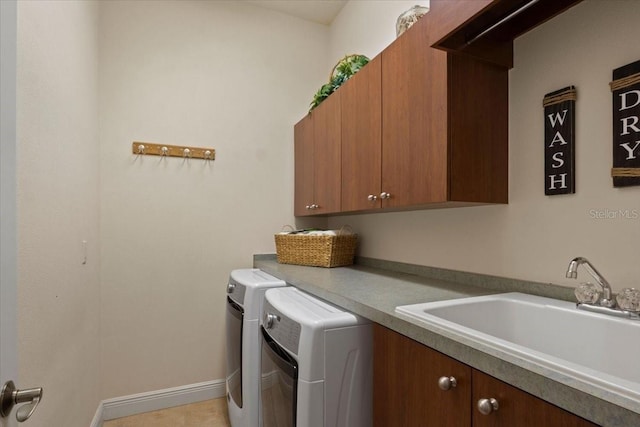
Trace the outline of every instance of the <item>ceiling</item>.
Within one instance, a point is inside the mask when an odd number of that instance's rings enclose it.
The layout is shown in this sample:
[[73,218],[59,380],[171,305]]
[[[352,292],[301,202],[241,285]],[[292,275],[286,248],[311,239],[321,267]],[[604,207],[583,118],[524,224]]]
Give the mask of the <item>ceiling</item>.
[[306,20],[326,25],[329,25],[338,14],[347,2],[347,0],[244,0],[248,3],[261,7],[277,11]]

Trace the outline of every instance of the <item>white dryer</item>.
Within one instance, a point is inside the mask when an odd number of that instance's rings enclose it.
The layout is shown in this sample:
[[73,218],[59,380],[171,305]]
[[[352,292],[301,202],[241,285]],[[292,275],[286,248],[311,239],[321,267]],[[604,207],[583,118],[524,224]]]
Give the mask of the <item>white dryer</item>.
[[264,295],[267,289],[286,286],[286,283],[258,269],[240,269],[231,271],[227,287],[226,332],[226,382],[229,417],[232,427],[256,427],[260,425],[260,342],[261,342],[259,329]]
[[267,290],[263,307],[262,346],[262,390],[261,395],[263,427],[369,427],[372,423],[372,327],[369,321],[304,293],[292,287]]

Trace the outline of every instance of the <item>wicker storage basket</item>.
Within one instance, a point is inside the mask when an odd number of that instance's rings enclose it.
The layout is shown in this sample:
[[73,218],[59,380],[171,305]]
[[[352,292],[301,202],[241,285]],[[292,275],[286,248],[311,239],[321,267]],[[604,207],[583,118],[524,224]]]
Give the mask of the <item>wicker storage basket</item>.
[[275,240],[278,263],[309,266],[328,267],[333,267],[344,266],[353,264],[354,257],[357,240],[357,234],[350,234],[340,233],[337,235],[316,235],[294,234],[275,234]]

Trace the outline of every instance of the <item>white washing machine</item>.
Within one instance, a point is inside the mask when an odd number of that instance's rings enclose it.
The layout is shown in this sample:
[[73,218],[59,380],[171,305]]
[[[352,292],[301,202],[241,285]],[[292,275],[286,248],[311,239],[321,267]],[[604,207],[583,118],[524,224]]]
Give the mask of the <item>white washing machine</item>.
[[259,329],[264,295],[267,289],[286,286],[286,283],[258,269],[241,269],[231,271],[227,288],[226,331],[226,382],[229,417],[232,427],[256,427],[260,425],[260,335]]
[[263,427],[369,427],[372,423],[372,327],[369,321],[304,293],[292,287],[267,290],[263,307],[262,346],[262,389],[261,396]]

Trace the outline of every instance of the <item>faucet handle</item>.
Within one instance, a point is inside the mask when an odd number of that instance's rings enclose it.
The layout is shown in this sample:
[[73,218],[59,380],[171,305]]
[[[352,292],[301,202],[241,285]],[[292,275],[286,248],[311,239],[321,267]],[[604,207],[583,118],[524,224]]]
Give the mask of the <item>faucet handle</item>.
[[594,304],[600,299],[600,292],[598,288],[594,284],[589,282],[585,282],[580,284],[579,286],[575,288],[574,293],[579,303]]
[[616,298],[618,305],[621,309],[633,312],[640,312],[640,290],[633,288],[625,288],[618,294]]

